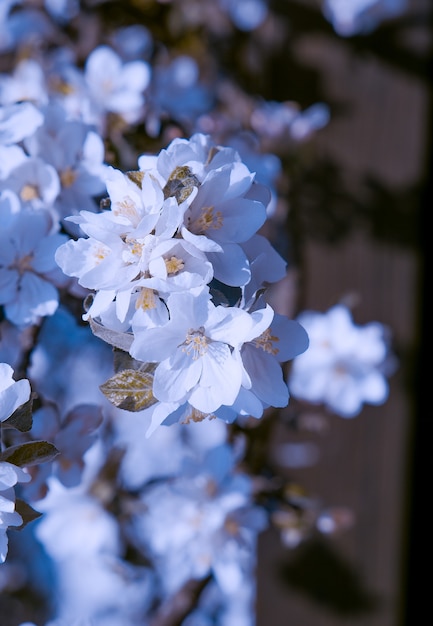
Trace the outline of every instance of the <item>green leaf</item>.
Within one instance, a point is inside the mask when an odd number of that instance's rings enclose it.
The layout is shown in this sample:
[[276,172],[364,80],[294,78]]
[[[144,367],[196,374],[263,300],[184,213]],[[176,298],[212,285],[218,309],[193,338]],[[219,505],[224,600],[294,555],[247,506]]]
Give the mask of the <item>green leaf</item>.
[[6,420],[1,424],[4,426],[16,429],[22,432],[27,432],[31,429],[33,424],[32,411],[33,400],[37,397],[37,394],[32,392],[29,400],[25,403],[16,409],[16,411]]
[[27,503],[21,499],[17,498],[15,502],[15,509],[21,516],[24,522],[18,527],[10,527],[11,529],[22,530],[27,524],[40,517],[42,514],[34,509]]
[[157,402],[152,392],[153,382],[153,374],[149,372],[144,372],[132,369],[124,369],[116,374],[99,387],[109,401],[117,407],[128,411],[135,412],[141,411],[151,406]]
[[23,467],[30,466],[53,460],[59,453],[56,447],[52,444],[46,441],[33,441],[9,447],[0,453],[0,461],[6,461],[18,466]]

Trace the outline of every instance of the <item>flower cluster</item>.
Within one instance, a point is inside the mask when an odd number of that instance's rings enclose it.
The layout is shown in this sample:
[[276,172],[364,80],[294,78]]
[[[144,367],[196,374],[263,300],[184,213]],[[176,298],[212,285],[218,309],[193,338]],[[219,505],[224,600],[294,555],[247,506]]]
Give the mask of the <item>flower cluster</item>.
[[[203,579],[212,572],[221,591],[228,596],[241,592],[244,578],[255,564],[255,544],[258,532],[267,526],[267,519],[264,508],[252,505],[252,479],[244,473],[234,472],[236,458],[232,448],[226,443],[207,451],[205,459],[199,458],[194,462],[185,462],[172,482],[155,484],[144,491],[140,502],[148,512],[144,517],[140,512],[132,517],[131,524],[136,542],[156,564],[160,579],[158,583],[168,595],[192,579]],[[165,533],[163,522],[168,519],[172,520],[171,533]]]
[[65,274],[76,278],[82,287],[96,291],[93,300],[84,317],[124,336],[131,358],[144,363],[154,364],[148,411],[152,414],[152,430],[163,422],[199,420],[215,415],[231,423],[239,414],[261,417],[265,408],[286,406],[289,398],[281,364],[304,351],[308,345],[307,334],[300,324],[275,313],[265,299],[265,286],[284,277],[285,262],[268,241],[257,232],[265,222],[270,193],[266,187],[258,183],[234,149],[216,145],[209,135],[195,134],[189,139],[176,139],[156,156],[144,154],[138,158],[139,169],[125,173],[111,167],[107,176],[108,208],[96,214],[84,211],[67,219],[79,225],[86,236],[70,240],[58,248],[55,258]]
[[2,224],[0,235],[0,303],[8,320],[19,326],[35,324],[43,317],[52,315],[56,311],[59,301],[58,290],[69,281],[54,261],[55,249],[70,238],[64,233],[60,232],[65,214],[77,212],[79,208],[98,209],[93,198],[104,190],[102,175],[104,169],[102,140],[87,124],[70,119],[59,105],[53,104],[37,107],[27,101],[2,107],[0,111],[0,153],[2,160],[0,171],[0,213]]

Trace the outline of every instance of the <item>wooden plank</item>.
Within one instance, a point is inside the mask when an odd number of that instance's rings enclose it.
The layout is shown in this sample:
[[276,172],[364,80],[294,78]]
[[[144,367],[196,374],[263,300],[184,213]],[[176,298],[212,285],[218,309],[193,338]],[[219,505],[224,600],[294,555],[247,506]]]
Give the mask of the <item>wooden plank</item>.
[[[405,573],[407,542],[407,484],[412,468],[412,439],[416,407],[413,383],[414,361],[419,345],[421,255],[415,240],[412,247],[375,237],[367,225],[350,233],[341,243],[326,243],[306,234],[301,271],[303,291],[301,297],[302,307],[323,311],[347,296],[354,303],[353,316],[360,325],[376,319],[390,327],[400,364],[390,380],[390,397],[382,407],[365,407],[360,416],[351,420],[327,416],[327,432],[303,435],[318,446],[320,456],[317,464],[303,469],[279,469],[285,478],[297,481],[326,504],[348,506],[355,515],[355,525],[337,537],[320,541],[315,538],[292,550],[283,547],[277,531],[272,528],[260,537],[257,594],[257,626],[394,626],[402,624],[406,591],[402,585]],[[356,58],[351,47],[326,36],[309,36],[298,44],[298,54],[308,63],[324,72],[325,100],[344,103],[343,113],[319,134],[314,147],[316,156],[338,164],[344,180],[357,186],[371,175],[391,191],[390,200],[426,178],[426,157],[430,138],[426,132],[430,105],[428,87],[421,79],[399,71],[371,55]],[[275,438],[277,442],[298,440],[283,425],[277,425]],[[407,219],[417,221],[422,196],[410,207],[416,211]],[[392,214],[393,206],[385,207]]]

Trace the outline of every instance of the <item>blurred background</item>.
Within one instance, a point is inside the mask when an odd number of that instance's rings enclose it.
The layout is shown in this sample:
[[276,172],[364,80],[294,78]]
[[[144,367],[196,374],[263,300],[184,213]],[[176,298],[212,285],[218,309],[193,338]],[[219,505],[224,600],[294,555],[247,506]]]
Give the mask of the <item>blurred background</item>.
[[[330,505],[346,505],[354,512],[354,526],[328,541],[319,536],[289,551],[283,551],[275,529],[261,536],[258,575],[258,626],[401,626],[416,623],[429,601],[427,583],[419,571],[428,541],[426,506],[428,467],[426,390],[428,371],[420,366],[428,346],[426,295],[428,288],[429,246],[426,240],[426,220],[431,208],[432,136],[431,63],[431,3],[414,0],[403,17],[380,25],[373,33],[341,38],[319,18],[316,2],[280,2],[280,9],[294,19],[291,57],[277,89],[291,88],[291,96],[305,104],[317,97],[330,104],[331,121],[314,140],[315,155],[299,181],[300,203],[294,202],[299,229],[302,233],[302,282],[300,292],[302,307],[323,310],[345,297],[353,304],[354,317],[360,324],[375,319],[391,326],[398,366],[390,381],[390,399],[381,407],[365,407],[359,417],[350,421],[331,416],[324,432],[311,433],[310,439],[319,447],[318,463],[309,468],[290,469],[289,474]],[[293,434],[283,429],[276,435],[277,440],[297,441]]]

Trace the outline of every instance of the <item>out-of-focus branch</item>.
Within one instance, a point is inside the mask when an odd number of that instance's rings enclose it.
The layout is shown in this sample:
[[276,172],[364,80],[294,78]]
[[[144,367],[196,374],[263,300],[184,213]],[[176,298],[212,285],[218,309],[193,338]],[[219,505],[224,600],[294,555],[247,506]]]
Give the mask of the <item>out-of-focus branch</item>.
[[161,605],[151,620],[148,626],[180,626],[185,618],[195,607],[202,592],[211,579],[211,575],[207,577],[199,580],[191,579],[185,585],[166,602]]

